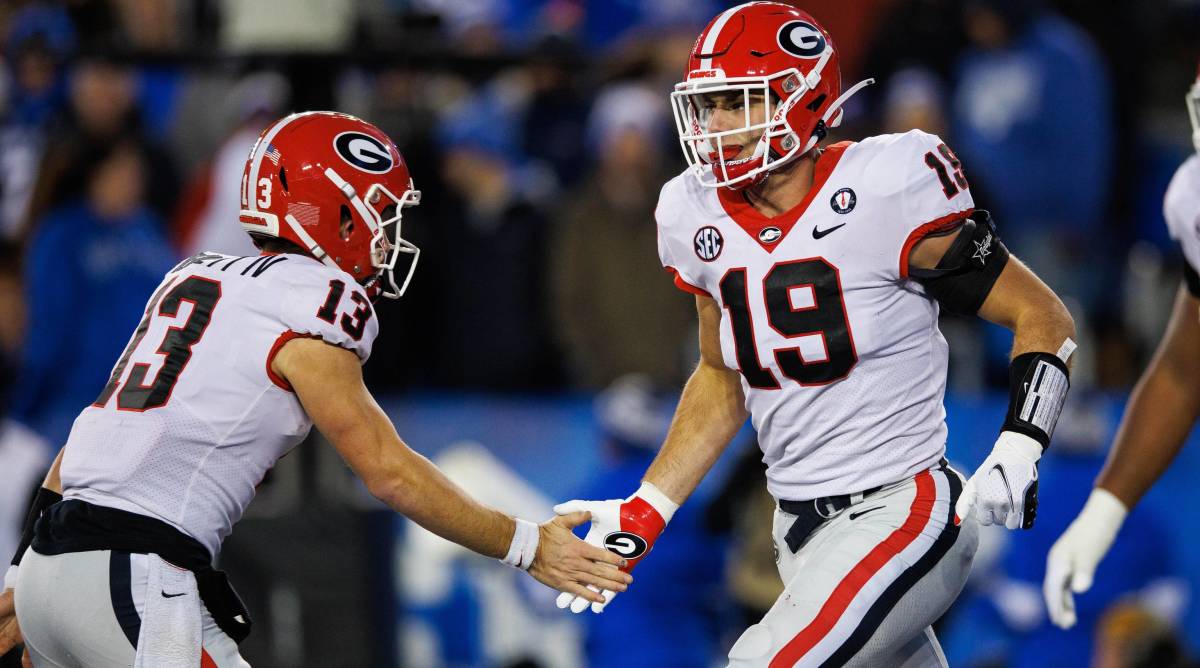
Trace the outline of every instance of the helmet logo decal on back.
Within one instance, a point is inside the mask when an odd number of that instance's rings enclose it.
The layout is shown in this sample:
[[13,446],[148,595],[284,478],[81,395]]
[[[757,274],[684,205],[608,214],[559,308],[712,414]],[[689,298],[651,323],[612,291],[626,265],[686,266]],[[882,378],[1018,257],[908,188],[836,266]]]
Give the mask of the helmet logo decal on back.
[[787,52],[798,57],[807,58],[817,58],[825,51],[827,44],[825,37],[817,27],[805,21],[796,20],[786,23],[780,29],[778,35],[779,45]]
[[380,174],[388,172],[393,166],[393,160],[387,147],[377,139],[365,133],[354,131],[347,131],[337,135],[334,140],[334,148],[339,157],[355,168],[369,173]]
[[704,226],[696,234],[694,240],[694,248],[697,255],[700,259],[706,262],[710,262],[718,258],[723,248],[723,238],[718,229],[712,226]]

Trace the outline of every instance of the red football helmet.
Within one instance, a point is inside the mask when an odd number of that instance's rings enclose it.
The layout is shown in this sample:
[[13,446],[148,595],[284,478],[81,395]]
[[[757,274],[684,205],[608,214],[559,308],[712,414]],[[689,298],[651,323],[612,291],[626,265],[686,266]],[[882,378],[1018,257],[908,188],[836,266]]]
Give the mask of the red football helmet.
[[[419,249],[400,236],[402,209],[419,204],[420,192],[415,190],[404,160],[394,143],[374,125],[347,114],[320,111],[292,114],[266,127],[252,148],[242,176],[240,224],[252,236],[283,238],[309,251],[317,260],[351,274],[372,295],[399,298],[408,286],[419,257]],[[414,256],[402,285],[397,287],[393,271],[401,253]]]
[[[727,10],[718,15],[696,39],[683,81],[675,86],[671,99],[682,149],[692,171],[703,186],[740,189],[763,181],[768,173],[810,150],[828,131],[841,123],[840,107],[849,96],[874,80],[862,81],[839,97],[841,85],[838,56],[831,37],[808,13],[778,2],[750,2]],[[745,114],[744,127],[723,131],[709,131],[712,114],[706,107],[704,96],[724,92],[740,93]],[[725,138],[755,131],[762,133],[752,155],[741,159],[729,154]],[[751,95],[762,96],[765,112],[762,118],[751,118]]]

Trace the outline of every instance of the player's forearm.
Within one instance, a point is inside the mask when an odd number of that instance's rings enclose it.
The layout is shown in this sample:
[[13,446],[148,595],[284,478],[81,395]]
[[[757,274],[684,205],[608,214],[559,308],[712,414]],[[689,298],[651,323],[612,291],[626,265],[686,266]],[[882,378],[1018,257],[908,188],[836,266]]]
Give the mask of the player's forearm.
[[1104,468],[1097,480],[1097,486],[1107,489],[1130,509],[1164,472],[1181,448],[1200,411],[1200,389],[1196,377],[1186,378],[1168,367],[1168,361],[1158,358],[1135,387]]
[[1065,306],[1053,291],[1014,256],[1009,261],[979,310],[980,317],[1009,329],[1014,333],[1012,358],[1031,352],[1057,353],[1068,338],[1074,340],[1076,335],[1074,320]]
[[377,496],[395,510],[431,532],[485,556],[496,558],[503,558],[509,549],[515,528],[515,521],[504,513],[481,504],[448,478],[427,458],[401,445],[406,452],[388,483],[382,485]]
[[681,504],[688,498],[748,417],[737,372],[712,366],[702,361],[686,384],[663,447],[647,471],[644,479],[653,484],[676,503]]
[[1014,335],[1012,358],[1028,352],[1042,352],[1056,354],[1068,339],[1075,340],[1076,330],[1073,319],[1061,301],[1051,294],[1050,298],[1038,300],[1037,305],[1023,310],[1017,317],[1012,328]]
[[342,437],[368,438],[378,445],[369,470],[358,472],[371,494],[394,510],[435,534],[486,556],[500,558],[508,551],[515,527],[514,520],[505,514],[481,504],[445,476],[432,462],[403,443],[387,420],[383,418],[357,436],[345,433]]

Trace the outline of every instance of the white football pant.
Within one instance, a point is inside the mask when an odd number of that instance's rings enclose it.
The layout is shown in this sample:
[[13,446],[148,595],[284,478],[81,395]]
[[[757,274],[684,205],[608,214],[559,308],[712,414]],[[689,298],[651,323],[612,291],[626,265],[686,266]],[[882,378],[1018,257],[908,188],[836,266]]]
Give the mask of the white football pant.
[[797,516],[776,508],[773,527],[778,569],[786,589],[761,621],[747,629],[729,652],[730,668],[857,666],[900,668],[944,668],[947,663],[930,625],[948,609],[965,584],[978,543],[978,526],[972,518],[954,525],[954,506],[963,484],[961,477],[949,468],[936,467],[893,484],[836,513],[817,528],[793,555],[784,539]]
[[189,591],[149,591],[149,556],[104,550],[44,556],[29,548],[22,559],[15,596],[18,619],[33,664],[38,668],[131,668],[134,664],[148,596],[163,597],[156,604],[160,615],[171,615],[170,606],[199,606],[200,668],[250,667],[239,655],[237,644],[218,627],[192,587]]

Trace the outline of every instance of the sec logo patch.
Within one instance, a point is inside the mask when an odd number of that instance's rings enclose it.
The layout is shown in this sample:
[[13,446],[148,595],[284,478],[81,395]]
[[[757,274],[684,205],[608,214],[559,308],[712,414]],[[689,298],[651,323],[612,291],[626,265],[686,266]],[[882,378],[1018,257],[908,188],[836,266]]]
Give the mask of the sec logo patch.
[[856,193],[850,188],[842,188],[835,192],[830,201],[831,207],[837,214],[846,214],[853,210],[856,205]]
[[717,228],[710,226],[705,226],[698,231],[694,238],[694,249],[698,257],[702,260],[708,262],[713,261],[719,257],[723,248],[723,237]]

